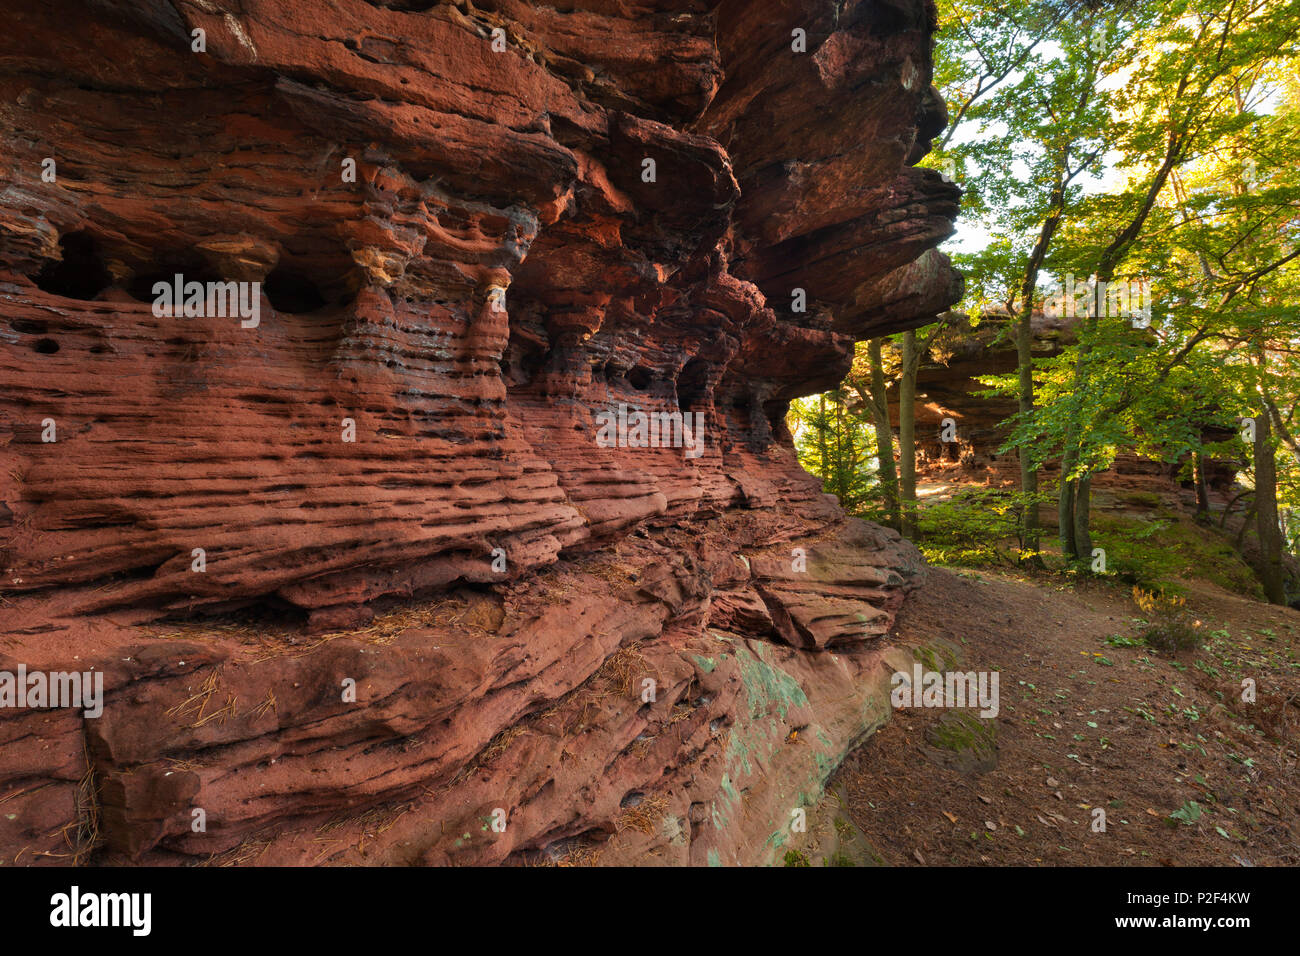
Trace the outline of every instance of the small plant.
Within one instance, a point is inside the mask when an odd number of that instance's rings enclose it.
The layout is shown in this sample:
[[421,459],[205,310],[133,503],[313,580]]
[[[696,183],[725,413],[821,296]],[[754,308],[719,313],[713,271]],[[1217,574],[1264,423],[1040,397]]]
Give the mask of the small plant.
[[1134,586],[1133,599],[1146,618],[1142,637],[1146,644],[1159,651],[1170,654],[1197,648],[1201,642],[1200,622],[1195,620],[1187,609],[1185,599],[1176,595],[1163,595]]
[[1196,801],[1186,801],[1180,809],[1171,813],[1168,818],[1172,825],[1193,825],[1200,819],[1203,814],[1201,809]]
[[810,863],[804,854],[800,851],[792,849],[786,852],[784,856],[784,865],[788,867],[809,867]]
[[1108,645],[1118,647],[1131,647],[1142,646],[1144,642],[1138,638],[1133,638],[1118,634],[1112,634],[1104,642]]

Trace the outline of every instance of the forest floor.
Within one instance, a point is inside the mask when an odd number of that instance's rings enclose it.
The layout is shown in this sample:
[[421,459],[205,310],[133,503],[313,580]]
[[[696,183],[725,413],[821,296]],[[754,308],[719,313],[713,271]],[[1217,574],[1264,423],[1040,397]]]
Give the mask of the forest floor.
[[[1205,646],[1173,656],[1156,652],[1139,641],[1141,615],[1126,587],[1106,583],[1063,584],[1059,577],[933,568],[928,583],[905,602],[893,638],[932,665],[939,654],[957,658],[956,671],[999,671],[1000,710],[995,718],[978,719],[977,710],[907,707],[846,759],[828,787],[879,863],[895,865],[1295,865],[1300,862],[1300,612],[1241,597],[1208,582],[1186,581],[1188,607],[1200,621]],[[1255,682],[1255,702],[1243,701],[1243,681]],[[1105,810],[1104,833],[1098,827],[1097,807]]]

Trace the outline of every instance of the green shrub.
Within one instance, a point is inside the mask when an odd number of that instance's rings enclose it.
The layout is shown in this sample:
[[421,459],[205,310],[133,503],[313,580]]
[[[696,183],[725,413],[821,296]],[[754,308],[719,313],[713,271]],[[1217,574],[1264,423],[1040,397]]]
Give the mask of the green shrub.
[[1024,542],[1020,533],[1020,514],[1025,502],[1032,498],[1017,491],[978,487],[961,489],[951,499],[923,506],[918,513],[919,546],[929,561],[938,564],[971,566],[1013,564],[1023,555]]
[[1200,647],[1203,637],[1198,620],[1194,620],[1182,596],[1160,595],[1135,586],[1133,590],[1134,600],[1148,620],[1142,634],[1143,639],[1152,649],[1171,654]]
[[1185,589],[1178,581],[1195,577],[1210,581],[1229,591],[1259,599],[1262,595],[1257,577],[1233,545],[1231,538],[1216,529],[1203,527],[1190,520],[1174,517],[1151,520],[1095,512],[1092,519],[1093,545],[1107,551],[1107,570],[1124,583],[1163,593],[1182,593]]

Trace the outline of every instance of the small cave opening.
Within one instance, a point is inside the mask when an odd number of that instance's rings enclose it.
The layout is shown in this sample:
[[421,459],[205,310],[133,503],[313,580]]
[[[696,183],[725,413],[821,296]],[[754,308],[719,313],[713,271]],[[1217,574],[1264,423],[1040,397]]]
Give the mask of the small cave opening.
[[906,5],[895,2],[882,2],[884,3],[862,5],[852,18],[857,22],[867,24],[872,35],[883,38],[897,34],[915,26],[914,16]]
[[508,387],[527,387],[545,367],[548,353],[535,339],[521,337],[516,330],[512,329],[507,347],[500,361],[503,379]]
[[704,402],[709,390],[709,363],[703,359],[693,358],[684,366],[677,379],[677,391],[679,408],[684,411],[695,410]]
[[38,288],[46,292],[68,298],[87,301],[93,300],[112,284],[112,277],[103,263],[97,241],[85,230],[64,234],[60,239],[61,261],[47,263],[33,279]]
[[195,281],[203,283],[223,281],[200,256],[179,254],[162,257],[145,271],[139,269],[126,286],[127,293],[138,302],[153,303],[157,297],[154,288],[157,283],[165,283],[170,287],[174,285],[177,275],[181,276],[184,283]]
[[644,366],[636,366],[627,372],[626,379],[633,388],[639,391],[643,391],[647,389],[653,379],[653,372]]
[[762,404],[763,411],[768,423],[770,434],[782,441],[793,441],[793,436],[788,428],[787,420],[790,404],[787,399],[773,399]]
[[275,310],[279,312],[295,314],[314,312],[324,307],[328,301],[325,295],[313,280],[302,272],[281,266],[273,270],[267,277],[263,285],[262,290]]
[[42,354],[52,354],[56,353],[60,350],[60,346],[54,339],[48,338],[42,338],[37,341],[33,347],[36,352]]
[[297,638],[305,633],[310,617],[308,610],[276,595],[268,595],[257,599],[220,604],[169,614],[160,619],[165,622],[180,622],[201,621],[214,627],[231,626],[238,628],[256,628],[274,634],[292,644],[297,642]]
[[369,5],[394,11],[414,13],[425,12],[439,5],[437,2],[430,2],[430,0],[365,0]]

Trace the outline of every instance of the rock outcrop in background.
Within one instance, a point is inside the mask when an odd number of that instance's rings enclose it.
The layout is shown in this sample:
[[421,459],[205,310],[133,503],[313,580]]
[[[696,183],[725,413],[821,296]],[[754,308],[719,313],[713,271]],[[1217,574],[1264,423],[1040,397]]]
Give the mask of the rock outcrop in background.
[[[973,327],[969,315],[954,311],[942,315],[940,329],[929,338],[918,366],[916,407],[918,476],[931,485],[956,486],[974,484],[1019,488],[1019,462],[1015,450],[1001,451],[1012,430],[1006,423],[1018,412],[1012,396],[991,395],[987,378],[1013,375],[1017,368],[1016,348],[1005,312],[983,315]],[[1159,499],[1174,509],[1195,508],[1196,498],[1189,455],[1180,461],[1164,462],[1130,452],[1119,453],[1111,467],[1093,476],[1098,509],[1123,508],[1127,498]],[[1031,319],[1034,334],[1033,351],[1036,358],[1053,356],[1073,341],[1076,319],[1035,312]],[[1226,457],[1219,459],[1206,457],[1206,492],[1211,503],[1220,510],[1235,495],[1235,477],[1246,463]],[[1202,431],[1203,442],[1227,442],[1237,434],[1230,427],[1206,427]],[[1046,486],[1059,482],[1059,460],[1046,462],[1039,471]],[[891,423],[896,431],[899,422],[898,389],[893,381],[889,392]],[[954,422],[956,441],[942,441],[944,419]],[[1057,517],[1050,507],[1042,508],[1042,518],[1049,527]]]
[[[915,549],[889,532],[846,518],[797,465],[782,421],[789,399],[833,385],[848,370],[855,340],[926,323],[960,296],[960,279],[934,247],[950,233],[959,191],[916,163],[946,120],[929,78],[934,11],[928,0],[568,4],[369,2],[365,0],[60,0],[10,12],[0,52],[0,670],[102,672],[104,710],[0,708],[0,849],[6,862],[299,863],[585,862],[752,863],[779,858],[794,810],[813,807],[839,758],[886,718],[892,615],[924,572]],[[598,416],[619,411],[700,416],[703,453],[681,447],[607,447]],[[256,284],[257,317],[158,315],[155,285],[183,281]]]

